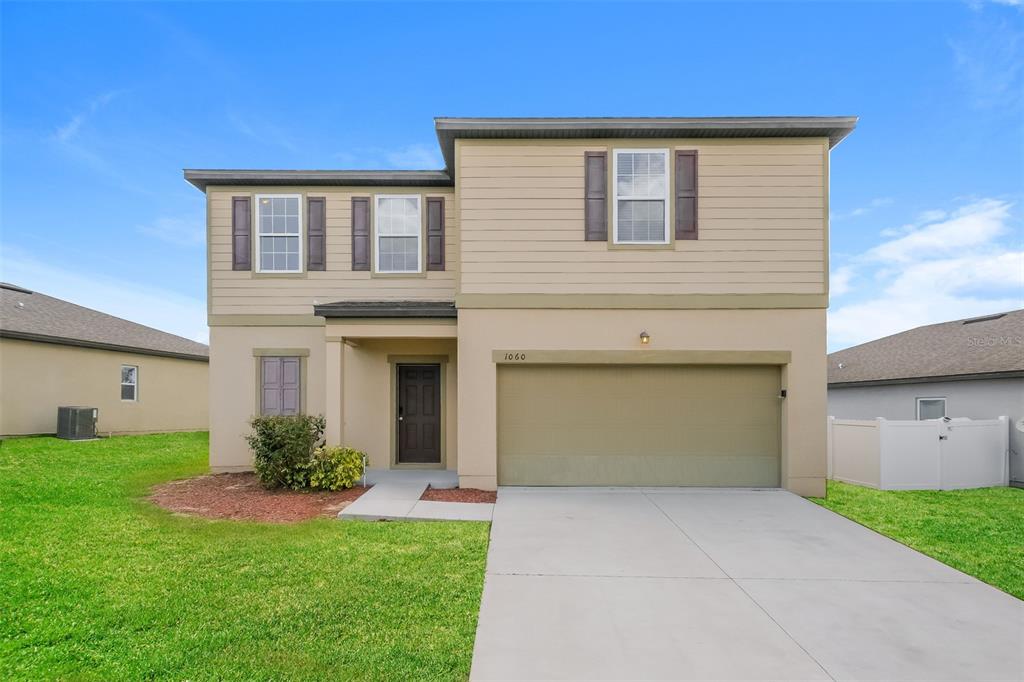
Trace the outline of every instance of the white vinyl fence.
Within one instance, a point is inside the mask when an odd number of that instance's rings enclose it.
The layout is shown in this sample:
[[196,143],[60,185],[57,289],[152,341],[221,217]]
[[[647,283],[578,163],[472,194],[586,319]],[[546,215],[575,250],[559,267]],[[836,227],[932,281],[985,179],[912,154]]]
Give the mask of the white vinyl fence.
[[944,490],[1009,485],[1009,422],[1006,416],[995,419],[979,420],[964,419],[916,421],[870,420],[848,420],[829,417],[828,438],[828,476],[832,479],[886,490],[935,489]]

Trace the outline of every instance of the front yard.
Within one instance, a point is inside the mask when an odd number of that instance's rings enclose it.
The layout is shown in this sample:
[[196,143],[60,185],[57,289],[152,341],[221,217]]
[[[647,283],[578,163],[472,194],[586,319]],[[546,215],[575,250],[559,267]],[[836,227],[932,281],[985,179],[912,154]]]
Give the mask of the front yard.
[[12,439],[0,445],[0,679],[142,679],[465,679],[468,675],[483,578],[488,532],[485,523],[359,523],[320,519],[289,525],[209,520],[171,515],[142,499],[153,483],[202,473],[207,463],[206,433],[131,436],[75,444],[51,438]]
[[815,502],[1024,600],[1024,490],[1015,488],[991,488],[949,491],[881,491],[829,480],[826,499],[814,499]]

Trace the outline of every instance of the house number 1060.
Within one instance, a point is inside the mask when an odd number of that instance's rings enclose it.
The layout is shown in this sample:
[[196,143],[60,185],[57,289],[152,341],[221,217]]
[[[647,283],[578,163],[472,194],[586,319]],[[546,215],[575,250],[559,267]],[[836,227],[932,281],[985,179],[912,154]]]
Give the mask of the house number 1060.
[[526,353],[506,353],[504,359],[507,361],[526,361]]

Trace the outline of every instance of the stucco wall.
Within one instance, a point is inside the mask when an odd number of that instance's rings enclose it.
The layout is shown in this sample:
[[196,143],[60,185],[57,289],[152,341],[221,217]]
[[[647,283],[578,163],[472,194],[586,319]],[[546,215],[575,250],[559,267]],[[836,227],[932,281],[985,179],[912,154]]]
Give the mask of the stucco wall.
[[[18,435],[56,433],[58,405],[78,405],[98,408],[98,429],[100,433],[136,433],[162,431],[204,430],[208,428],[207,383],[209,366],[206,362],[9,339],[0,339],[0,435]],[[138,400],[134,402],[120,400],[121,365],[138,365]]]
[[461,383],[458,406],[459,470],[461,486],[494,488],[497,474],[496,366],[491,356],[494,350],[524,351],[541,350],[639,350],[639,331],[646,330],[652,338],[648,350],[791,351],[792,361],[782,369],[782,384],[789,393],[782,406],[782,486],[804,495],[823,495],[826,475],[826,417],[825,310],[816,309],[794,310],[510,310],[466,309],[460,311],[458,348]]
[[889,385],[885,386],[829,388],[828,393],[828,413],[839,418],[850,419],[872,419],[878,417],[895,420],[916,420],[916,399],[920,397],[945,397],[947,416],[983,419],[1005,416],[1010,418],[1010,468],[1012,481],[1024,481],[1024,434],[1013,427],[1013,423],[1024,417],[1024,378],[1014,378]]

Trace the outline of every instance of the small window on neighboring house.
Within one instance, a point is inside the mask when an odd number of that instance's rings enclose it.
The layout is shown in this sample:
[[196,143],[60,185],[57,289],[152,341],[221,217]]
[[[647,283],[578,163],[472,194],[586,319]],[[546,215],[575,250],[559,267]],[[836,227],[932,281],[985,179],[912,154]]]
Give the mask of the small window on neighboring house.
[[257,264],[259,272],[275,272],[296,273],[301,271],[301,203],[299,195],[257,195]]
[[377,196],[375,213],[376,241],[376,271],[380,273],[419,273],[421,269],[421,236],[422,230],[420,197],[413,195]]
[[917,420],[941,419],[946,416],[946,398],[917,398]]
[[301,363],[299,357],[260,357],[261,395],[260,406],[262,415],[293,415],[300,413],[300,373]]
[[668,174],[668,150],[616,150],[614,154],[615,201],[614,206],[614,242],[622,244],[663,244],[669,241],[667,207],[669,189]]
[[138,366],[121,365],[121,401],[137,401],[138,397]]

